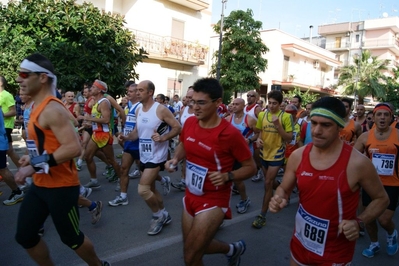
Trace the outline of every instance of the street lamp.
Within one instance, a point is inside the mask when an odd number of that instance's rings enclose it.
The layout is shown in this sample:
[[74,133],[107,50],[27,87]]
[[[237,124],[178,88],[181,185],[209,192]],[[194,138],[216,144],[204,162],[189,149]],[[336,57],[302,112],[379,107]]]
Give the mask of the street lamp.
[[222,9],[220,25],[220,29],[219,44],[218,58],[217,67],[216,78],[219,82],[220,78],[221,60],[221,53],[222,45],[223,29],[223,25],[224,15],[225,3],[228,1],[226,0],[222,0]]

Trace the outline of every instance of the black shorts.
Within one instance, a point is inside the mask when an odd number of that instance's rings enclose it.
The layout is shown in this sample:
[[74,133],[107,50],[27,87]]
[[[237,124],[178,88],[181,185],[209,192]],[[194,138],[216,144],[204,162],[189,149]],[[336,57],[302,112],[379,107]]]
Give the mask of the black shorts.
[[[136,160],[140,160],[140,155],[139,150],[134,150],[124,149],[125,154],[126,153],[129,153],[135,161]],[[148,167],[146,168],[150,168],[152,167]]]
[[150,163],[152,162],[142,163],[140,160],[140,169],[139,169],[142,173],[145,169],[150,168],[155,168],[160,167],[160,171],[166,170],[165,169],[164,164],[165,166],[166,161],[159,163]]
[[80,186],[53,188],[38,187],[32,184],[23,201],[20,206],[18,217],[16,239],[18,243],[26,249],[32,248],[38,244],[41,237],[37,235],[40,228],[50,214],[55,227],[63,243],[75,250],[83,244],[84,239],[84,235],[79,228],[80,215],[79,217],[78,203]]
[[[388,209],[394,211],[395,211],[397,206],[399,194],[399,186],[384,186],[384,188],[387,193],[390,200],[390,202],[387,208]],[[362,202],[363,206],[368,206],[371,202],[372,201],[370,196],[363,190],[362,193]]]
[[11,136],[13,129],[11,128],[5,128],[7,137],[8,139],[8,143],[12,143],[13,142],[12,138],[12,134]]
[[89,133],[90,136],[92,136],[93,132],[92,127],[87,127],[89,128],[84,128],[85,131]]
[[5,150],[0,150],[0,169],[5,169],[7,166],[7,155],[6,157],[7,151]]

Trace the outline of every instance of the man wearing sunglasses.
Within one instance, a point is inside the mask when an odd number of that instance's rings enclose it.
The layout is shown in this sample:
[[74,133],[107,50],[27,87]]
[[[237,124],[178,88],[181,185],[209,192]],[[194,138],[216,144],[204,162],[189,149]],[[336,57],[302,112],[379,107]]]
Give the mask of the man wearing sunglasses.
[[[362,255],[369,258],[373,257],[376,253],[380,251],[380,245],[378,241],[378,232],[377,219],[381,227],[387,232],[387,245],[386,250],[389,255],[394,255],[398,250],[398,242],[397,244],[398,235],[393,218],[397,205],[399,194],[398,160],[399,152],[399,130],[391,126],[392,112],[391,107],[387,104],[383,103],[375,106],[373,111],[374,127],[367,132],[361,135],[355,144],[355,148],[361,152],[365,152],[366,156],[369,157],[375,167],[383,185],[390,199],[390,203],[386,210],[375,220],[371,221],[366,225],[366,229],[370,237],[371,243],[369,247],[363,250]],[[371,199],[367,192],[363,191],[362,196],[362,202],[365,207],[370,205]]]
[[57,80],[54,74],[54,67],[48,59],[39,54],[33,54],[24,59],[20,66],[19,76],[16,81],[20,84],[21,91],[31,96],[35,106],[31,113],[28,128],[27,148],[30,154],[21,157],[21,167],[15,175],[16,182],[22,184],[28,176],[33,176],[33,183],[21,205],[18,217],[16,240],[28,253],[38,265],[54,265],[49,253],[47,246],[43,240],[37,233],[50,214],[62,242],[72,249],[89,265],[109,265],[109,263],[101,260],[97,257],[92,242],[79,229],[79,218],[78,203],[80,184],[76,168],[74,166],[74,158],[80,154],[81,150],[79,141],[69,117],[69,112],[62,103],[55,97]]

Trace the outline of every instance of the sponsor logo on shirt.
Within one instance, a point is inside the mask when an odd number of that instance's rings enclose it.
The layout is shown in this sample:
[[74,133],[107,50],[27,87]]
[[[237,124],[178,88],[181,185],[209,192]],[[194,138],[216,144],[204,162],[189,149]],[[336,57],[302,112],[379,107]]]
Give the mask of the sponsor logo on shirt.
[[335,178],[332,176],[319,176],[319,180],[324,180],[333,181]]
[[186,140],[191,142],[195,142],[195,139],[190,137],[187,137]]
[[313,173],[308,173],[310,172],[303,171],[301,174],[301,176],[313,176]]
[[142,122],[144,123],[148,123],[149,121],[149,119],[147,118],[142,118]]
[[211,147],[208,146],[201,142],[197,143],[200,144],[198,145],[204,148],[209,151],[210,149],[211,151]]

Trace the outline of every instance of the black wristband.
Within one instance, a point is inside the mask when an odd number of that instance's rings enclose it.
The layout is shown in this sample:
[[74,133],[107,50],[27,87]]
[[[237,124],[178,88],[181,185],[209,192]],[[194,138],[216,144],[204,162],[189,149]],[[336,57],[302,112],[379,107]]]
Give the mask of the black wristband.
[[49,158],[48,163],[50,167],[57,166],[57,163],[53,155],[54,154],[49,154]]

